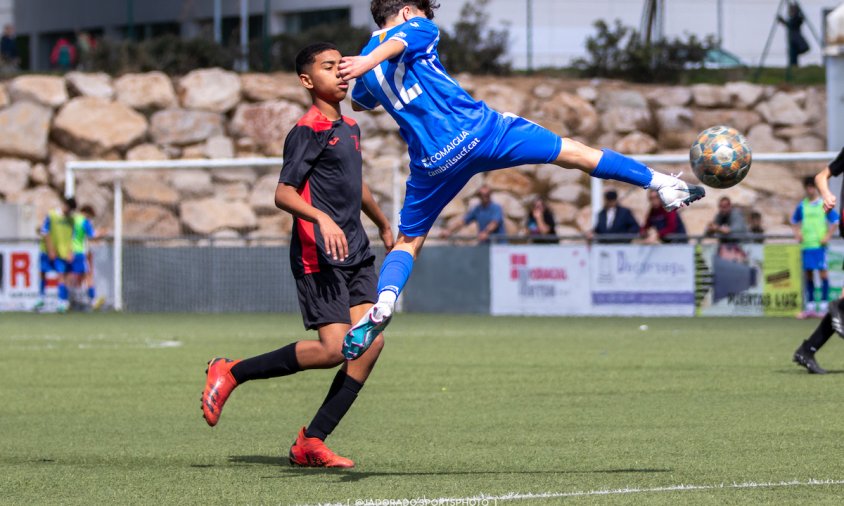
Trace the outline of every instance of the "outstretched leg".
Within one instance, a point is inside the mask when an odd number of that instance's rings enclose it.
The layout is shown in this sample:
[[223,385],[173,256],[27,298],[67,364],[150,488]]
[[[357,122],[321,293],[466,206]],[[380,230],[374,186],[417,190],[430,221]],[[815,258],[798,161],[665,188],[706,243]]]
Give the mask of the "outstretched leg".
[[342,352],[345,358],[349,360],[354,360],[361,356],[371,345],[375,338],[384,331],[391,319],[396,300],[406,284],[412,271],[414,261],[424,243],[426,235],[415,237],[409,237],[400,232],[395,245],[385,258],[380,271],[378,283],[378,301],[349,331],[345,337]]

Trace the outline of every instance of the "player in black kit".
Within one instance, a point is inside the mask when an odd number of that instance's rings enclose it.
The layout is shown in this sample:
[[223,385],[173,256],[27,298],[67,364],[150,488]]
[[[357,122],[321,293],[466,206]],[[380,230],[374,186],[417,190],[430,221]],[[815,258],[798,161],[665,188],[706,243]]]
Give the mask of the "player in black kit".
[[[798,347],[793,356],[793,361],[807,369],[812,374],[824,374],[828,372],[818,364],[815,358],[815,354],[829,339],[836,332],[844,338],[844,322],[842,322],[842,313],[844,313],[844,298],[835,301],[831,301],[827,312],[814,332]],[[836,206],[837,199],[829,187],[829,178],[844,174],[844,148],[835,159],[815,177],[815,183],[823,200],[824,211],[828,211]],[[839,232],[844,238],[844,219],[839,224]],[[842,199],[844,199],[844,186],[842,186]]]
[[324,442],[351,406],[371,371],[383,346],[383,335],[358,361],[346,362],[341,352],[343,340],[352,323],[362,318],[377,298],[377,274],[374,269],[374,257],[360,219],[361,210],[378,226],[384,246],[390,250],[394,240],[389,223],[363,182],[360,146],[360,130],[355,121],[341,114],[340,104],[347,94],[348,86],[338,75],[341,54],[333,44],[317,43],[304,48],[296,57],[296,68],[301,84],[310,91],[313,105],[288,134],[284,147],[284,161],[275,197],[276,206],[294,215],[290,254],[291,267],[296,281],[301,311],[306,329],[317,329],[319,339],[298,341],[271,352],[243,360],[216,358],[209,362],[206,385],[201,399],[203,415],[209,425],[214,426],[230,393],[245,381],[286,376],[303,370],[331,368],[343,364],[337,373],[325,399],[309,426],[301,429],[289,453],[291,464],[315,467],[354,467],[354,462],[331,451]]

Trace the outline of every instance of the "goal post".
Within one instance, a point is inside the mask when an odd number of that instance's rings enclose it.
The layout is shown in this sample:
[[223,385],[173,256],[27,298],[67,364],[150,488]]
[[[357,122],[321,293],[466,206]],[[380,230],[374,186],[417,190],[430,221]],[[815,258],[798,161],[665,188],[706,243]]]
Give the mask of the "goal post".
[[[108,160],[68,161],[65,166],[65,197],[74,197],[76,192],[76,179],[81,173],[97,171],[110,172],[115,174],[113,185],[113,257],[114,309],[119,311],[124,308],[123,291],[123,176],[129,173],[144,171],[168,171],[194,169],[208,170],[227,169],[238,169],[276,167],[280,169],[283,163],[283,157],[251,157],[249,158],[211,159],[121,161]],[[392,191],[390,197],[392,204],[392,222],[395,234],[397,233],[398,215],[398,206],[394,204],[401,201],[401,190],[404,178],[401,173],[400,159],[398,157],[392,171]]]

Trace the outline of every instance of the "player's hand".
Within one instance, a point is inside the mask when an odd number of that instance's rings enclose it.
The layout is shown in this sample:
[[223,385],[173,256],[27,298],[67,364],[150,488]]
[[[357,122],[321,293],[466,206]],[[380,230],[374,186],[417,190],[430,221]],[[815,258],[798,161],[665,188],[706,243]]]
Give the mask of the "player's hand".
[[802,232],[798,231],[795,232],[795,237],[798,243],[803,241],[803,236]]
[[341,58],[338,70],[341,78],[346,81],[360,77],[376,66],[373,60],[370,56],[366,55],[367,56],[348,56]]
[[485,229],[478,234],[478,240],[482,242],[487,240],[489,238],[489,234]]
[[831,193],[827,193],[827,194],[823,196],[823,207],[825,212],[828,212],[836,207],[837,199],[835,195]]
[[345,261],[348,255],[348,244],[344,233],[340,227],[327,215],[323,213],[317,218],[317,224],[325,242],[325,251],[335,260]]
[[392,230],[390,227],[387,227],[379,230],[380,237],[384,245],[387,252],[391,251],[395,243],[395,242]]

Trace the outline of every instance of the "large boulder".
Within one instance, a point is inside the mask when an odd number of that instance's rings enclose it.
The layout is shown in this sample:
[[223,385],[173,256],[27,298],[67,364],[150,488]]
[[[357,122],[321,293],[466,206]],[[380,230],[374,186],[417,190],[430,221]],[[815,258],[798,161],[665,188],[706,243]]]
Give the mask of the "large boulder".
[[80,206],[87,205],[92,207],[96,215],[97,221],[101,223],[108,223],[111,227],[112,219],[113,188],[100,185],[94,181],[86,177],[80,178],[76,187],[75,195],[76,199]]
[[257,228],[249,234],[249,238],[285,238],[290,236],[292,229],[292,225],[293,219],[291,214],[284,212],[278,212],[271,215],[258,216],[257,221]]
[[14,102],[23,101],[31,101],[52,108],[58,107],[65,103],[68,99],[68,95],[64,78],[56,76],[36,75],[25,75],[13,79],[9,84],[9,92]]
[[205,235],[224,228],[229,228],[238,230],[255,228],[257,224],[256,215],[245,202],[228,202],[213,198],[191,200],[182,202],[180,206],[180,215],[185,226],[194,233]]
[[146,144],[137,145],[126,152],[126,160],[133,161],[141,161],[164,160],[168,159],[168,155],[155,144],[146,143]]
[[16,103],[0,112],[0,155],[20,157],[36,160],[46,159],[48,152],[48,140],[50,124],[52,117],[52,112],[49,108],[26,101]]
[[163,207],[154,205],[129,203],[124,206],[123,212],[124,230],[124,237],[179,237],[182,232],[180,222],[173,212]]
[[258,73],[247,73],[240,76],[243,97],[250,101],[259,102],[281,99],[289,100],[302,105],[310,105],[310,98],[308,93],[295,76],[279,73],[272,74]]
[[801,125],[806,123],[809,118],[805,111],[801,109],[794,97],[788,93],[782,92],[777,92],[767,101],[758,105],[757,110],[767,122],[774,126],[783,125]]
[[668,106],[660,109],[656,111],[656,120],[658,132],[658,140],[661,147],[668,149],[684,148],[690,146],[696,137],[696,133],[693,121],[694,114],[689,108],[676,106]]
[[508,112],[518,115],[522,114],[526,103],[528,102],[526,94],[510,86],[497,83],[491,83],[478,88],[475,94],[475,98],[486,102],[488,106],[497,111],[504,113]]
[[614,147],[616,151],[627,154],[643,154],[656,152],[658,145],[656,140],[648,134],[636,131],[628,134],[616,142]]
[[670,87],[661,87],[648,93],[648,99],[658,107],[666,108],[667,107],[682,107],[688,105],[692,98],[692,92],[688,87],[678,86],[672,86]]
[[204,197],[213,194],[214,190],[211,175],[208,170],[181,170],[172,172],[170,179],[171,186],[179,192],[184,197]]
[[236,73],[216,68],[191,71],[179,81],[179,90],[182,106],[186,108],[204,110],[221,113],[226,112],[234,107],[240,101],[241,91],[241,82]]
[[145,136],[148,126],[144,116],[123,104],[96,97],[76,97],[61,109],[54,122],[54,135],[63,146],[81,155],[96,156],[112,150],[122,150],[135,143]]
[[286,135],[304,113],[304,109],[300,106],[289,101],[279,100],[254,104],[242,103],[237,107],[230,127],[236,135],[250,137],[260,146],[267,155],[281,156]]
[[587,101],[575,94],[561,92],[546,100],[538,101],[538,109],[532,112],[530,118],[560,135],[578,135],[586,137],[590,137],[596,133],[600,125],[598,114],[594,107]]
[[51,210],[61,206],[63,200],[55,190],[49,186],[44,185],[22,191],[12,195],[6,196],[9,203],[32,207],[35,216],[40,219],[44,216]]
[[803,195],[803,189],[801,184],[791,169],[781,164],[777,164],[760,162],[754,162],[746,178],[742,181],[741,186],[752,189],[765,194],[772,195],[779,195],[795,201],[799,200]]
[[728,125],[744,133],[748,132],[753,126],[761,122],[761,118],[759,114],[753,111],[745,110],[723,109],[715,110],[695,110],[693,118],[693,122],[696,133],[710,127],[718,125]]
[[232,182],[234,183],[218,184],[215,187],[214,197],[220,200],[227,201],[246,201],[249,197],[249,186],[243,182]]
[[208,139],[207,140],[204,147],[204,153],[205,157],[212,159],[229,158],[233,158],[235,153],[233,139],[223,136],[215,136]]
[[648,109],[648,102],[644,95],[638,91],[632,90],[616,89],[612,89],[601,92],[596,102],[596,106],[599,112],[604,112],[621,107],[627,107],[637,109]]
[[746,82],[730,82],[725,85],[725,89],[729,94],[733,102],[734,106],[746,109],[750,109],[756,105],[762,97],[764,93],[764,89],[762,86]]
[[653,120],[651,112],[648,108],[636,108],[623,106],[619,106],[608,110],[601,115],[601,122],[605,131],[610,133],[625,134],[635,131],[649,132],[653,131]]
[[152,203],[167,206],[175,206],[179,201],[179,195],[177,191],[172,188],[160,174],[152,173],[145,173],[143,174],[136,174],[126,178],[123,183],[123,188],[127,198],[131,201],[143,203]]
[[204,141],[213,136],[222,135],[224,131],[223,124],[223,118],[221,114],[205,111],[198,111],[178,109],[169,109],[167,110],[159,111],[152,115],[151,120],[150,132],[153,138],[158,144],[175,145],[188,145]]
[[10,158],[2,158],[0,161],[0,181],[3,181],[0,185],[0,194],[4,195],[7,197],[22,191],[27,188],[31,169],[31,163],[25,160]]
[[751,128],[746,137],[749,144],[755,152],[786,152],[789,148],[789,144],[775,137],[773,133],[773,129],[769,123],[760,123]]
[[533,191],[534,187],[533,180],[515,168],[499,170],[490,172],[485,183],[494,191],[508,191],[522,197],[530,195]]
[[263,176],[257,180],[252,189],[249,198],[249,203],[253,210],[260,215],[263,214],[274,214],[279,212],[275,204],[275,193],[278,186],[279,175],[272,174]]
[[696,84],[691,87],[691,91],[694,98],[694,102],[697,106],[707,108],[727,107],[731,105],[731,97],[729,92],[726,87],[708,84]]
[[114,93],[111,77],[107,74],[101,72],[97,73],[86,73],[73,71],[69,73],[65,76],[69,88],[75,95],[86,96],[108,99],[113,99]]
[[118,101],[138,110],[153,110],[171,108],[177,106],[177,98],[171,81],[167,75],[161,72],[155,71],[141,74],[126,74],[115,80],[114,85]]

